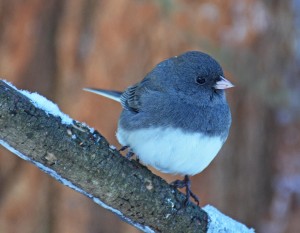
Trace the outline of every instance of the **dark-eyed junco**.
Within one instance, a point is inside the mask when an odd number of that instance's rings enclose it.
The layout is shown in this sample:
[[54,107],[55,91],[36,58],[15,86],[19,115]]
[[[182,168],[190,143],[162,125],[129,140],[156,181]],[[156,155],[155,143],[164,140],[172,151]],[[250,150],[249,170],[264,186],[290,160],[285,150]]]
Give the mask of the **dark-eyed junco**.
[[119,121],[116,136],[121,145],[130,149],[139,159],[143,164],[151,166],[162,172],[167,173],[185,175],[184,180],[172,182],[176,187],[181,188],[186,187],[187,199],[191,196],[198,202],[197,198],[190,190],[190,183],[189,176],[199,173],[208,166],[217,154],[227,138],[231,122],[231,116],[229,107],[227,103],[224,90],[234,86],[224,78],[223,70],[216,60],[204,53],[196,51],[190,51],[181,55],[170,58],[161,62],[140,82],[128,88],[123,92],[110,91],[99,89],[86,88],[85,90],[107,97],[120,102],[123,108]]

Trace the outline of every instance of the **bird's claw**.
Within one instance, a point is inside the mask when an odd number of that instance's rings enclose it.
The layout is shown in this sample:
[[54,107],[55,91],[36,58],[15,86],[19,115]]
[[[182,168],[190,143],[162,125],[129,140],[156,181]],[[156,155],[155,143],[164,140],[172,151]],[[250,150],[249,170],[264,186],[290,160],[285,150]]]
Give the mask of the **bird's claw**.
[[192,197],[199,207],[199,199],[191,190],[191,182],[188,175],[185,175],[184,179],[182,180],[176,180],[170,184],[176,188],[184,188],[185,186],[186,192],[186,199],[184,203],[186,207],[188,205],[190,201],[190,197]]
[[129,148],[129,149],[125,157],[129,160],[131,159],[134,154],[134,153],[130,148],[129,146],[123,146],[117,151],[121,152],[124,151]]
[[134,151],[133,153],[130,149],[126,155],[126,158],[129,160],[133,157],[134,153]]

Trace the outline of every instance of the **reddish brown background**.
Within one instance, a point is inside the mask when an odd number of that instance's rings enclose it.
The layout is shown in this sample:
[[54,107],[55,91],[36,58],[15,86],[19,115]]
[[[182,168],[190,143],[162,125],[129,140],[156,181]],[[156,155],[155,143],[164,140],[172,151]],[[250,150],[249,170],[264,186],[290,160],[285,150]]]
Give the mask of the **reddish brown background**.
[[[121,90],[139,80],[159,61],[192,49],[201,50],[211,54],[223,65],[227,76],[237,87],[227,92],[233,115],[233,123],[230,136],[226,144],[210,167],[193,178],[193,189],[201,198],[201,204],[209,203],[234,218],[256,228],[258,232],[300,232],[300,154],[300,100],[300,50],[299,1],[219,0],[186,1],[155,0],[76,0],[72,1],[56,0],[0,0],[0,76],[20,88],[38,92],[57,103],[63,111],[76,120],[83,121],[97,129],[113,144],[118,145],[114,136],[120,107],[117,103],[82,91],[82,87],[99,87]],[[94,233],[107,232],[139,232],[86,198],[54,181],[35,167],[21,160],[0,147],[0,232],[11,233],[45,233],[86,232]],[[175,177],[160,174],[171,182]]]

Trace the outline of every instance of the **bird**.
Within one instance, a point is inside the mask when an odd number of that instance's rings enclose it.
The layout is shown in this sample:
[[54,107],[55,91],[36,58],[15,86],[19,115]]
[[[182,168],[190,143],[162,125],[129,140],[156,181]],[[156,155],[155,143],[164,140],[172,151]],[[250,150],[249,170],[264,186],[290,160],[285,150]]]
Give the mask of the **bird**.
[[152,166],[160,172],[184,176],[184,180],[177,180],[171,183],[176,188],[186,188],[186,194],[185,204],[188,204],[191,197],[199,204],[199,199],[191,190],[191,184],[190,177],[201,172],[211,163],[227,139],[231,124],[231,114],[224,90],[235,86],[226,79],[222,68],[218,62],[208,54],[198,51],[188,51],[180,55],[169,58],[159,63],[147,74],[143,80],[127,88],[124,92],[90,88],[84,88],[84,90],[106,97],[121,103],[122,111],[119,118],[116,136],[122,146],[121,150],[129,149],[128,158],[135,154],[141,163]]

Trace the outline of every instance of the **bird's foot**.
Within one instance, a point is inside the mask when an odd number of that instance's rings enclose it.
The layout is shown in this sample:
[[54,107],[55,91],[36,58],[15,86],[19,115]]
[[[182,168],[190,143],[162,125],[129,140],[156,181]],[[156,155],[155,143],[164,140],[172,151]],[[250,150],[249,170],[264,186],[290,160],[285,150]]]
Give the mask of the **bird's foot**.
[[185,175],[184,179],[182,180],[176,180],[170,184],[176,188],[185,188],[186,190],[186,196],[185,205],[186,207],[189,203],[189,200],[191,196],[197,204],[199,207],[199,199],[191,190],[191,182],[188,175]]
[[134,152],[131,150],[130,149],[126,155],[126,157],[129,161],[134,155]]
[[123,146],[117,151],[121,152],[126,150],[127,148],[128,150],[128,151],[125,157],[130,160],[133,156],[134,154],[134,153],[130,148],[129,146]]

